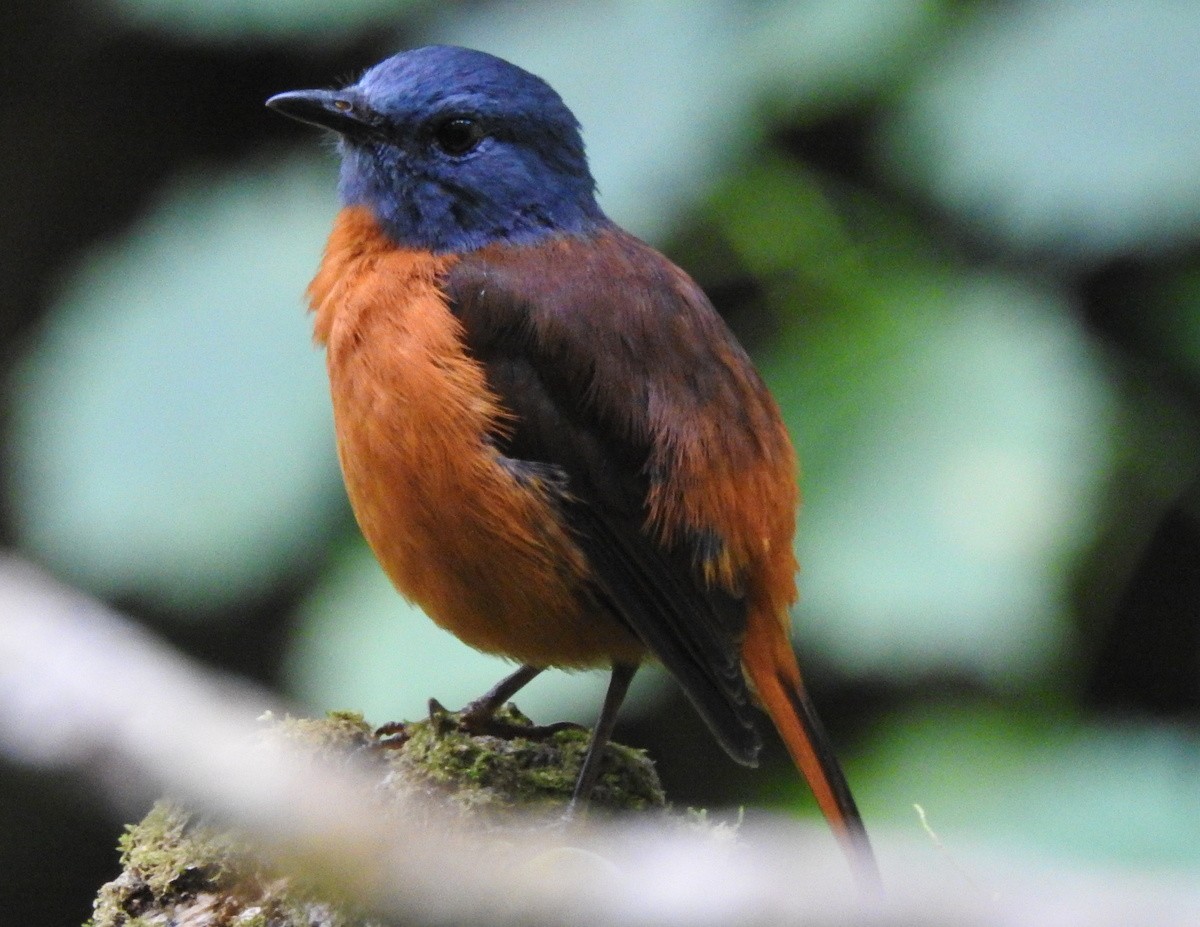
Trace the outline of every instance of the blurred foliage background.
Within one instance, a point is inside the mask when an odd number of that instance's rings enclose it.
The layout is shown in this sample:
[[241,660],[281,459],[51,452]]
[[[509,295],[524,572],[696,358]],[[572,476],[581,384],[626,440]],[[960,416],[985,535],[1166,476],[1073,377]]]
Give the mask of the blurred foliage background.
[[[783,407],[804,461],[796,644],[871,826],[918,832],[917,801],[945,842],[1137,869],[1194,869],[1200,861],[1200,94],[1200,7],[1184,3],[815,0],[555,3],[269,0],[21,0],[3,12],[0,100],[0,333],[0,534],[6,544],[132,613],[200,661],[275,685],[311,711],[353,706],[377,721],[420,714],[428,696],[456,705],[479,693],[506,669],[438,631],[389,589],[358,535],[339,486],[321,356],[312,346],[301,297],[335,210],[333,151],[319,137],[262,109],[264,97],[281,90],[332,84],[400,48],[435,42],[470,45],[504,56],[551,81],[582,121],[606,210],[694,273],[757,359]],[[76,782],[0,767],[0,908],[14,924],[80,923],[98,884],[113,875],[120,816]],[[815,809],[778,748],[753,772],[725,760],[668,679],[644,673],[617,736],[650,747],[677,802]],[[518,700],[536,719],[593,718],[603,674],[543,676]]]

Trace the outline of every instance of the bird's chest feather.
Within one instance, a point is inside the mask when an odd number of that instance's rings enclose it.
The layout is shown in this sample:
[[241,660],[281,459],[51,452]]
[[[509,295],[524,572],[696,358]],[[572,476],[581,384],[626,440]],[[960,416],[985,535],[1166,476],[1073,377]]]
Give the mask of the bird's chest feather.
[[[351,504],[365,537],[393,582],[437,621],[476,648],[534,662],[586,664],[604,659],[606,646],[587,625],[583,583],[588,568],[548,497],[517,479],[496,450],[492,438],[503,429],[507,413],[489,389],[483,369],[465,350],[462,327],[450,311],[439,283],[455,258],[395,248],[364,210],[350,208],[341,214],[308,295],[316,315],[315,338],[326,345],[339,455]],[[554,660],[540,659],[539,640],[561,652]]]
[[405,535],[418,539],[451,514],[466,514],[493,475],[495,456],[489,440],[504,417],[497,400],[489,391],[481,369],[465,354],[461,329],[450,312],[438,283],[454,259],[394,247],[374,231],[374,225],[352,210],[339,221],[309,293],[316,314],[315,337],[326,345],[339,451],[352,502],[370,540],[389,530],[374,523],[402,521],[409,529]]

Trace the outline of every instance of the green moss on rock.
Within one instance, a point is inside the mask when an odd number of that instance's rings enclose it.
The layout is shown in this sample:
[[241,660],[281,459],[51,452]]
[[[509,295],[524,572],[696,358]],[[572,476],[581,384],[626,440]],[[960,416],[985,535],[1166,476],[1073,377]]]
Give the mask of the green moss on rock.
[[[435,710],[428,720],[405,725],[403,746],[393,762],[399,776],[408,783],[421,783],[439,792],[451,807],[485,819],[485,823],[509,821],[518,813],[526,820],[550,816],[557,820],[572,793],[591,733],[582,729],[565,729],[543,738],[505,737],[469,734],[458,726],[456,714]],[[665,808],[665,798],[652,763],[644,752],[612,743],[607,748],[591,803],[592,813],[643,812]],[[510,704],[498,713],[498,720],[511,725],[528,726],[532,723]]]
[[[385,813],[420,814],[423,808],[441,813],[429,816],[443,822],[447,808],[463,820],[492,829],[560,826],[591,733],[580,729],[561,730],[545,738],[503,737],[467,734],[455,714],[436,708],[428,719],[374,731],[358,713],[333,711],[325,719],[265,718],[264,736],[306,747],[323,760],[352,762],[378,770]],[[128,827],[120,842],[122,873],[101,889],[94,906],[93,927],[163,927],[174,923],[222,927],[364,927],[367,922],[300,889],[243,850],[231,835],[206,827],[192,813],[170,802],[159,802],[140,823]],[[665,799],[652,763],[642,751],[610,744],[591,806],[594,814],[625,812],[665,812]],[[529,725],[530,721],[509,705],[498,716],[509,725]]]
[[346,927],[363,924],[331,906],[293,890],[288,880],[269,871],[240,848],[228,835],[202,826],[192,814],[172,803],[160,800],[140,823],[128,826],[119,843],[123,871],[116,879],[102,887],[94,904],[92,927],[163,927],[176,924],[201,925],[208,927],[287,927],[322,924],[328,927]]

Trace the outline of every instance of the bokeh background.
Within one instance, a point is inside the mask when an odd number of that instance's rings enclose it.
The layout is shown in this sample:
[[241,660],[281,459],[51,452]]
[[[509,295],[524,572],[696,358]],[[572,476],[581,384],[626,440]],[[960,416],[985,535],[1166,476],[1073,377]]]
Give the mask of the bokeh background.
[[[397,49],[441,41],[491,50],[549,79],[581,119],[606,210],[694,273],[751,351],[777,395],[801,452],[806,501],[798,535],[803,596],[794,618],[803,663],[871,826],[919,833],[918,802],[945,843],[1072,863],[1187,873],[1200,863],[1200,7],[1186,3],[887,0],[529,3],[374,0],[21,0],[0,14],[0,364],[0,540],[125,610],[202,662],[273,685],[310,711],[359,707],[374,721],[419,715],[430,695],[454,706],[479,693],[506,670],[441,633],[391,591],[359,538],[339,485],[321,355],[312,347],[302,297],[334,212],[335,157],[327,140],[262,108],[270,93],[338,82]],[[98,884],[113,875],[120,818],[87,783],[0,765],[0,910],[12,924],[81,923]],[[680,803],[815,810],[778,748],[753,772],[727,762],[666,678],[644,673],[617,737],[652,749],[669,792]],[[537,720],[594,717],[603,675],[546,674],[517,700]]]

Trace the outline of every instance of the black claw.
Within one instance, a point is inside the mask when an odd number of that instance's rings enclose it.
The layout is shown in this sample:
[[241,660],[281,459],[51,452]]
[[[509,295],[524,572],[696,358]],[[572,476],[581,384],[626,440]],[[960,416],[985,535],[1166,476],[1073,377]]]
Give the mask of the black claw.
[[378,742],[378,747],[385,749],[398,749],[404,746],[411,737],[406,722],[388,722],[376,729],[374,735]]
[[470,734],[480,736],[494,736],[503,739],[512,739],[521,738],[533,740],[546,739],[561,731],[572,730],[585,730],[582,726],[572,722],[558,722],[546,725],[516,724],[498,719],[494,714],[483,714],[473,715],[467,711],[457,717],[458,727]]

